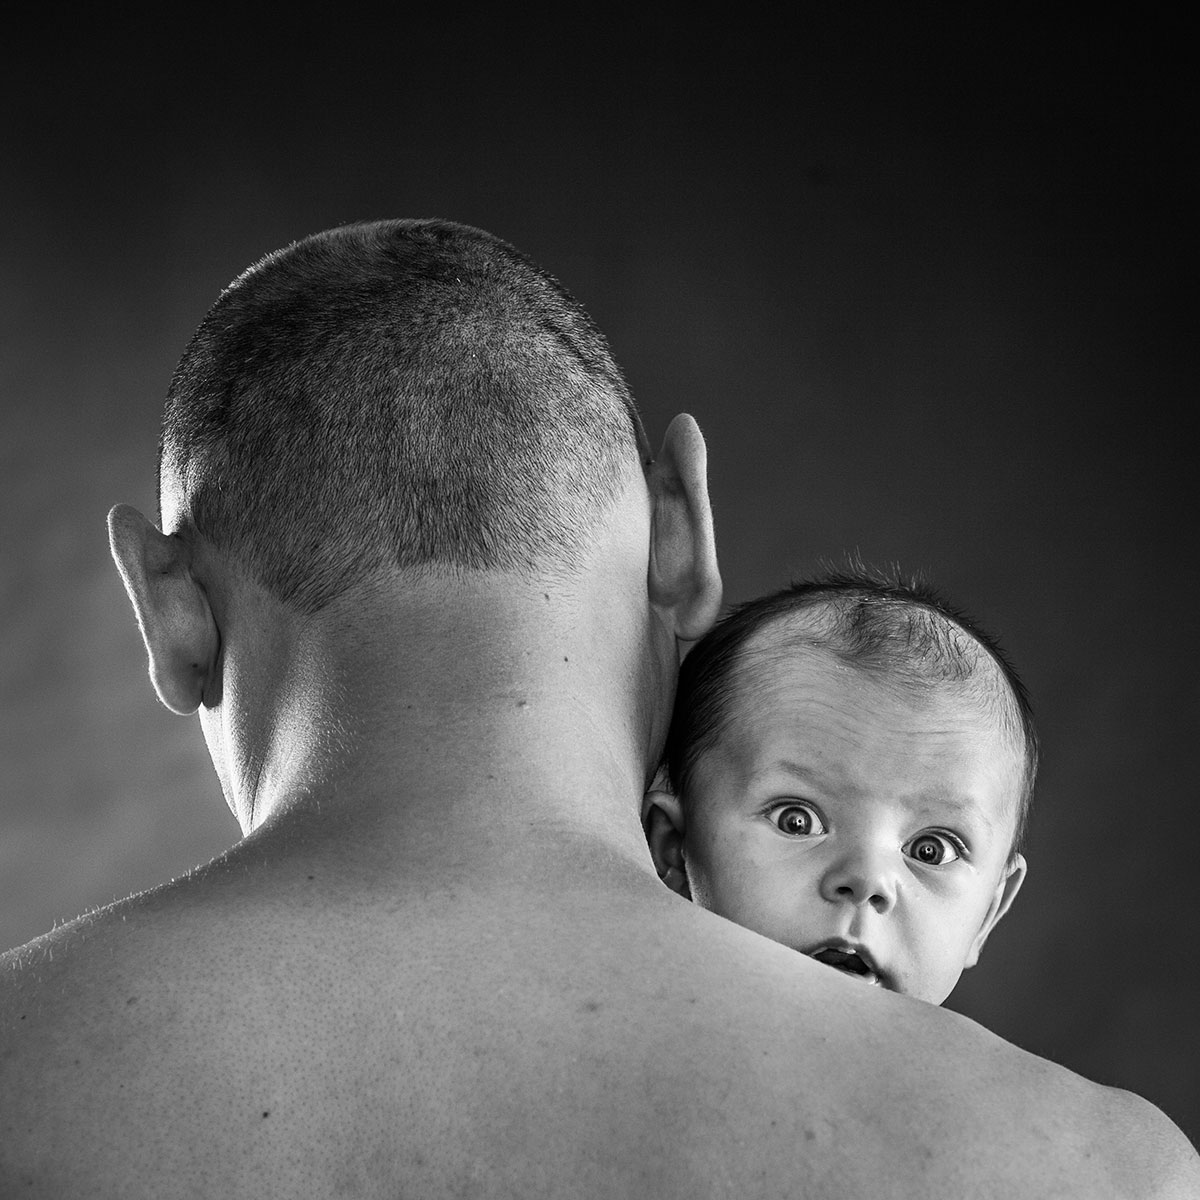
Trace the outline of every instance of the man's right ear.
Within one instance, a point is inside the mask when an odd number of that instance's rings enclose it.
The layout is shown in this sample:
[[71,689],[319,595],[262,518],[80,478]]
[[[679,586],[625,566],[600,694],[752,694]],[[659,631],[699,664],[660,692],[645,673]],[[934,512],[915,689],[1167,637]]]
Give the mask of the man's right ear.
[[721,606],[722,586],[717,562],[713,522],[707,487],[706,447],[700,429],[689,414],[679,414],[668,427],[660,454],[649,470],[648,481],[653,508],[648,586],[650,601],[669,616],[679,640],[695,641],[715,623]]
[[215,682],[220,639],[206,593],[193,575],[191,547],[182,537],[163,535],[142,513],[128,505],[118,505],[107,515],[111,551],[131,602],[148,653],[151,682],[164,706],[181,715],[194,714]]
[[674,794],[666,791],[649,791],[643,799],[643,824],[652,859],[659,877],[672,890],[689,900],[691,896],[682,849],[685,822],[682,807]]

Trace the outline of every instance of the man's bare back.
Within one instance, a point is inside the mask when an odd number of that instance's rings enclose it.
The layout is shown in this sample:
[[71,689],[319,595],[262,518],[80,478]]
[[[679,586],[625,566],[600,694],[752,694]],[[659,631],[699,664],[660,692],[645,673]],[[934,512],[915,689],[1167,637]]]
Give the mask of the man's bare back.
[[419,889],[346,889],[320,859],[264,873],[236,862],[47,937],[5,981],[3,1193],[54,1196],[641,1196],[1194,1196],[1196,1169],[1177,1131],[1136,1097],[1100,1089],[1006,1045],[960,1017],[858,985],[685,903],[628,867],[574,879],[552,871],[536,887],[515,879]]
[[[420,223],[365,227],[271,259],[224,294],[177,376],[164,446],[162,530],[125,507],[110,515],[113,549],[139,619],[158,696],[177,713],[198,711],[224,791],[247,836],[224,857],[184,878],[63,927],[0,959],[0,1193],[34,1197],[625,1196],[1182,1197],[1200,1195],[1200,1166],[1184,1136],[1156,1109],[1021,1052],[954,1014],[861,985],[683,901],[658,882],[640,827],[640,800],[663,743],[679,652],[714,620],[720,600],[701,437],[691,419],[677,419],[652,463],[607,353],[569,298],[479,231]],[[401,379],[397,439],[378,413]]]

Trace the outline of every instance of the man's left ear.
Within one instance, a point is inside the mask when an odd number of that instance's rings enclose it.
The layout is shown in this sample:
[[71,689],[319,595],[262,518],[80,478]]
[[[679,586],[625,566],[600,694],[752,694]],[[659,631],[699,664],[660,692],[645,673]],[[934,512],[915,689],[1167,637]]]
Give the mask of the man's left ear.
[[681,413],[670,423],[659,455],[649,470],[648,483],[653,504],[648,587],[650,600],[668,618],[678,640],[686,642],[700,638],[718,618],[722,597],[722,585],[717,562],[712,515],[707,486],[707,460],[704,439],[693,417]]
[[988,911],[966,959],[965,967],[972,967],[977,963],[989,935],[992,930],[1009,909],[1023,883],[1026,874],[1027,864],[1022,854],[1015,854],[1006,866],[1004,875],[998,884]]
[[128,505],[116,505],[108,515],[111,551],[132,604],[148,655],[151,681],[163,705],[180,716],[195,713],[214,683],[220,640],[206,592],[193,575],[191,550],[184,538],[162,534],[142,513]]

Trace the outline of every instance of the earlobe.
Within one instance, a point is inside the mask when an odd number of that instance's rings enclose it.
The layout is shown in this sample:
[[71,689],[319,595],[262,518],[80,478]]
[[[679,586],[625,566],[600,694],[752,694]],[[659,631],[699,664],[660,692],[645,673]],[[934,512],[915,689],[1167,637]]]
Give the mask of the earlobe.
[[1004,876],[998,884],[986,917],[972,945],[965,964],[966,967],[972,967],[977,963],[989,935],[1011,906],[1026,877],[1027,864],[1022,854],[1014,854],[1007,865]]
[[653,508],[648,586],[651,602],[670,617],[679,640],[692,641],[702,636],[715,622],[721,605],[722,587],[716,555],[712,515],[707,486],[706,450],[702,434],[691,415],[679,414],[668,427],[660,454],[651,467],[648,480]]
[[643,800],[643,824],[652,859],[659,877],[672,890],[690,901],[691,897],[682,849],[684,826],[684,816],[677,797],[666,791],[650,791]]
[[196,712],[213,682],[219,648],[219,635],[205,591],[193,576],[191,548],[181,537],[164,535],[139,511],[127,505],[117,505],[107,516],[111,551],[132,604],[148,655],[151,680],[162,703],[176,714],[187,715]]

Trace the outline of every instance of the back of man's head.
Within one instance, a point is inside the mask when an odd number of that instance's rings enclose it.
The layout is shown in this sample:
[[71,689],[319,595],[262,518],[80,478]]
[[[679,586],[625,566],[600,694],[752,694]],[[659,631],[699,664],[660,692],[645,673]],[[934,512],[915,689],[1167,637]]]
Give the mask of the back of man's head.
[[159,489],[163,529],[191,528],[234,559],[277,598],[300,612],[315,612],[346,590],[390,569],[495,571],[555,578],[568,577],[584,563],[595,529],[649,453],[628,389],[601,333],[565,289],[511,246],[481,230],[441,220],[391,220],[349,225],[306,238],[262,260],[230,285],[211,308],[182,357],[169,389],[162,432]]

